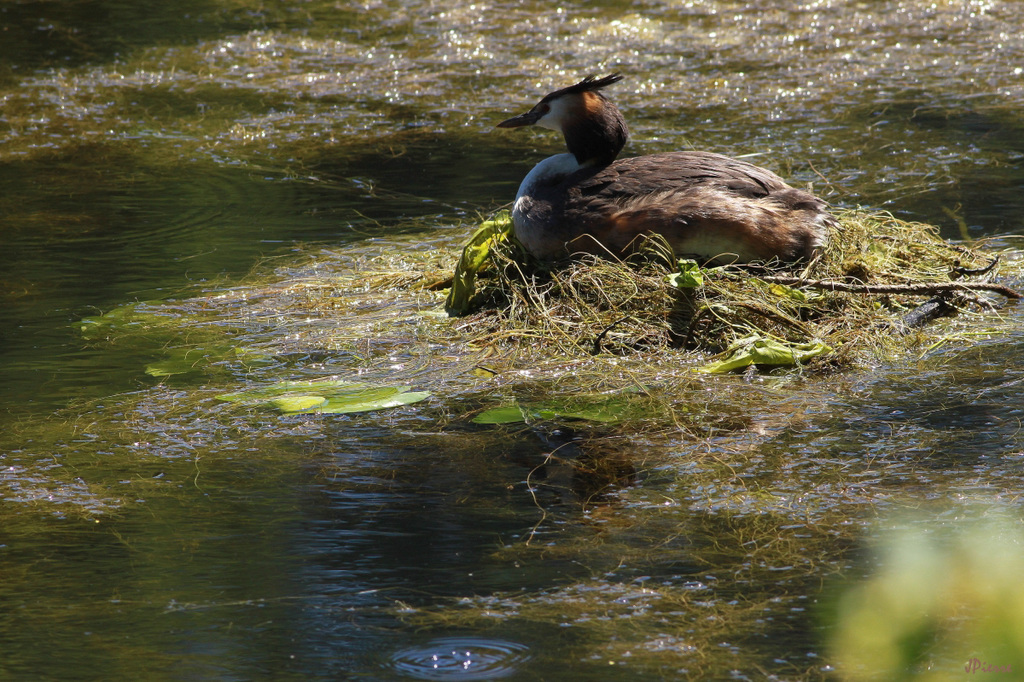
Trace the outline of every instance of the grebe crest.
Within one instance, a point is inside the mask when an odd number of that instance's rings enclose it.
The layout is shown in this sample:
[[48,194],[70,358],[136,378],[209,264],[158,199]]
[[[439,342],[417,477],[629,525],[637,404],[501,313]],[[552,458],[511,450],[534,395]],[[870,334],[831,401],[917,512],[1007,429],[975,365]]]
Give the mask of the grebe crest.
[[600,78],[589,76],[576,84],[548,94],[526,113],[501,122],[497,127],[510,128],[534,125],[562,132],[569,154],[557,154],[539,162],[522,181],[512,210],[516,236],[533,256],[547,260],[579,252],[625,255],[634,248],[641,234],[662,234],[679,255],[733,261],[776,260],[792,262],[813,258],[824,247],[829,230],[836,224],[822,200],[790,186],[769,170],[710,152],[674,152],[615,160],[628,138],[628,129],[620,110],[599,91],[623,78],[616,73]]
[[628,138],[628,129],[621,113],[599,90],[621,80],[622,76],[617,73],[601,78],[588,76],[578,83],[548,94],[528,112],[499,123],[497,127],[510,128],[533,125],[562,132],[569,152],[575,156],[580,165],[607,164],[613,161],[624,146]]

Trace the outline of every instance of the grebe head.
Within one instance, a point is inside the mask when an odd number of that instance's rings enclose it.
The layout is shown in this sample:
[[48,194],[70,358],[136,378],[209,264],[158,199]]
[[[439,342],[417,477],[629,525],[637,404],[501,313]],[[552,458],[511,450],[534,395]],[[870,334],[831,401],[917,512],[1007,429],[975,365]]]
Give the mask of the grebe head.
[[510,128],[534,125],[562,132],[569,150],[580,165],[604,165],[612,162],[628,140],[628,130],[624,119],[616,106],[601,93],[600,89],[622,80],[622,75],[612,74],[601,78],[589,76],[576,84],[553,92],[547,95],[528,112],[501,122],[497,127]]

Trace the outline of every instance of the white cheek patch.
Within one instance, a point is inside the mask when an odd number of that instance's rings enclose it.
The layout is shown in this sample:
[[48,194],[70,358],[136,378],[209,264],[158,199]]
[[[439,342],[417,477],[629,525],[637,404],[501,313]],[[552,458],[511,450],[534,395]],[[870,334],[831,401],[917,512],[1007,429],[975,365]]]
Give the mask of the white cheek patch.
[[549,102],[549,111],[536,122],[535,125],[545,128],[557,131],[561,131],[570,118],[570,97],[562,96]]

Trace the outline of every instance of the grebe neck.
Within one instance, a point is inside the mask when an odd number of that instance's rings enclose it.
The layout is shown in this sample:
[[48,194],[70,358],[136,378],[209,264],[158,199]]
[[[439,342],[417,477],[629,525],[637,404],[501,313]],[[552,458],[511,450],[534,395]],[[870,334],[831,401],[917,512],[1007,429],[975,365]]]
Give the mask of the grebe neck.
[[545,158],[534,166],[523,180],[518,190],[514,210],[521,205],[519,199],[536,195],[539,187],[552,186],[558,184],[562,179],[580,169],[584,165],[579,163],[576,156],[570,153],[562,153]]
[[615,105],[598,92],[585,92],[577,101],[575,115],[566,117],[561,122],[561,128],[568,150],[581,165],[606,165],[614,161],[628,140],[628,129],[623,116]]

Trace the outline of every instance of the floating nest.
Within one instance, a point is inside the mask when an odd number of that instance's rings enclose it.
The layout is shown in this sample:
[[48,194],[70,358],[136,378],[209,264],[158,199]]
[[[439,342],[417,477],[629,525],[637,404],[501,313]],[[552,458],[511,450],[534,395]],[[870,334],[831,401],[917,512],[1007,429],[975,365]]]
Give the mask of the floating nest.
[[[866,351],[878,352],[914,338],[914,333],[936,317],[993,310],[1000,299],[1020,297],[1016,291],[994,282],[1001,269],[1000,257],[980,243],[970,248],[943,240],[934,226],[899,220],[888,214],[843,211],[836,214],[840,225],[821,257],[795,271],[767,265],[711,265],[676,258],[665,241],[653,237],[627,260],[586,256],[551,265],[532,260],[512,236],[511,220],[505,211],[482,225],[467,245],[454,275],[446,306],[450,314],[464,317],[474,345],[508,345],[523,350],[543,344],[547,354],[627,354],[676,349],[718,356],[707,370],[725,371],[748,365],[793,365],[811,360],[831,366],[848,363]],[[1020,258],[1013,258],[1011,267],[1019,276]]]

